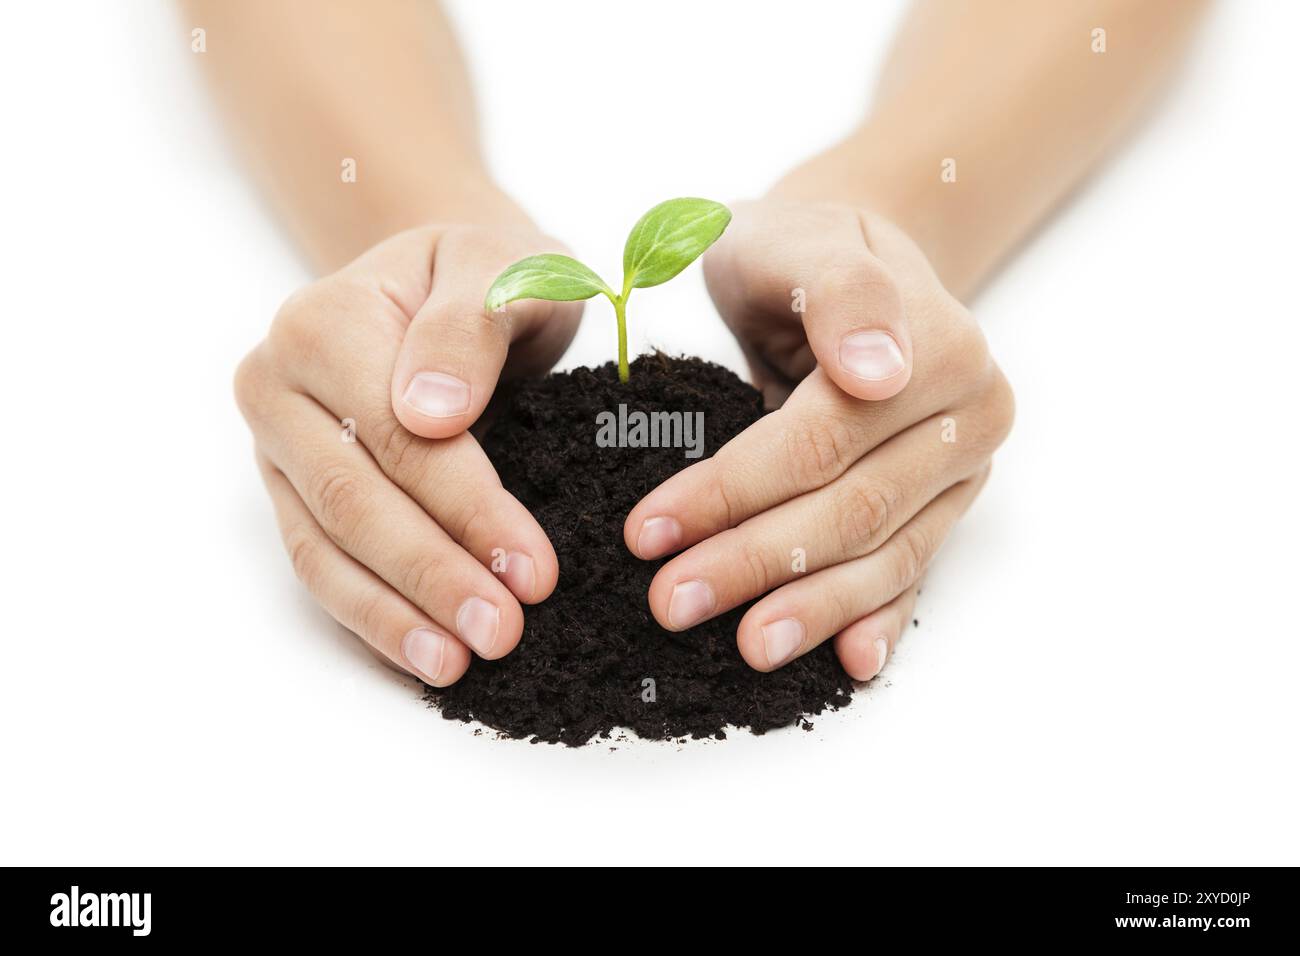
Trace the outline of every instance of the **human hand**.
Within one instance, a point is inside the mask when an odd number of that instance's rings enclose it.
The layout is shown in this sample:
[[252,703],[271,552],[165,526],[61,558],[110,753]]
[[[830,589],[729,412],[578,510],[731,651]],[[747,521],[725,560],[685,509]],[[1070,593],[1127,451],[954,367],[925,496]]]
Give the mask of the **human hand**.
[[649,606],[660,625],[677,632],[765,594],[743,617],[736,637],[744,659],[758,670],[774,670],[830,638],[848,674],[861,681],[877,675],[910,616],[918,581],[938,547],[983,485],[992,454],[1011,429],[1013,396],[972,317],[940,284],[921,251],[896,227],[878,217],[841,204],[766,200],[735,206],[731,228],[704,258],[706,281],[722,316],[739,339],[770,404],[783,404],[705,460],[673,476],[636,504],[625,524],[625,543],[646,560],[689,548],[661,568],[649,588]]
[[531,228],[449,226],[414,229],[383,242],[340,271],[310,285],[283,304],[267,336],[241,363],[235,379],[236,400],[254,435],[257,461],[272,499],[284,541],[298,575],[332,616],[361,637],[381,658],[437,687],[455,682],[469,666],[471,651],[491,660],[511,652],[522,634],[521,603],[537,603],[551,593],[559,576],[556,556],[544,532],[523,506],[503,488],[482,449],[466,429],[479,417],[501,375],[538,374],[559,358],[576,330],[582,303],[519,302],[490,315],[483,312],[483,294],[501,268],[524,256],[563,249]]

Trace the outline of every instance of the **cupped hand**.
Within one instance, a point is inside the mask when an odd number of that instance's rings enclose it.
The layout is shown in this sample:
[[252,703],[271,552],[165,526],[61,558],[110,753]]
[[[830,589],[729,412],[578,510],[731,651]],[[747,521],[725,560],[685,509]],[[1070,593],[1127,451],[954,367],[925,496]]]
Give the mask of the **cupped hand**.
[[471,652],[493,660],[513,650],[523,630],[521,603],[536,603],[550,594],[559,576],[556,555],[544,532],[523,506],[502,487],[487,457],[467,429],[482,412],[501,374],[536,374],[550,367],[571,340],[581,314],[581,303],[519,302],[491,315],[483,310],[485,292],[499,271],[523,256],[563,249],[531,228],[451,226],[414,229],[383,242],[343,269],[295,294],[281,308],[266,339],[245,358],[236,374],[236,398],[255,438],[256,454],[295,571],[331,615],[362,638],[383,659],[437,687],[454,683],[468,668]]
[[644,560],[687,549],[662,567],[649,588],[650,609],[661,625],[678,632],[760,596],[743,617],[736,637],[744,659],[760,671],[774,670],[831,638],[848,674],[863,681],[878,674],[910,616],[918,581],[937,549],[984,483],[993,451],[1004,441],[1013,419],[1013,396],[972,317],[942,286],[920,250],[894,225],[863,211],[840,204],[768,200],[737,206],[731,228],[704,259],[706,281],[723,318],[737,335],[770,404],[781,405],[707,459],[673,476],[637,503],[625,523],[626,546]]

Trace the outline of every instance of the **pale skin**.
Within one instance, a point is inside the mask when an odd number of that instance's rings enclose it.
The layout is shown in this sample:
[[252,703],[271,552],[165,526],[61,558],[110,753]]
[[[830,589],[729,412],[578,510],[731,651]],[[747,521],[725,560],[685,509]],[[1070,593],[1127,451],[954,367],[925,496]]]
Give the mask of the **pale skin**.
[[[869,115],[839,145],[793,170],[760,200],[733,203],[734,221],[703,261],[708,288],[774,413],[650,493],[627,516],[625,544],[642,559],[674,554],[651,583],[648,604],[661,626],[680,631],[756,597],[737,630],[739,651],[754,668],[772,671],[829,639],[850,676],[866,681],[880,672],[910,619],[920,576],[988,476],[992,454],[1010,430],[1014,400],[963,302],[1092,167],[1147,105],[1184,50],[1204,4],[1195,0],[1103,0],[1067,4],[919,0],[901,30]],[[187,16],[209,31],[207,65],[234,129],[284,221],[322,277],[289,300],[237,374],[236,390],[294,567],[323,606],[388,662],[437,686],[458,680],[475,654],[491,659],[510,653],[523,631],[522,605],[546,599],[561,572],[544,531],[500,483],[470,429],[502,376],[539,374],[560,358],[578,326],[580,305],[525,301],[488,315],[481,304],[492,279],[513,260],[560,250],[483,171],[468,81],[448,25],[434,4],[400,0],[383,4],[187,0]],[[353,157],[371,173],[340,191],[338,157]],[[356,443],[340,442],[340,421],[354,419]],[[1106,29],[1106,53],[1093,50],[1096,27]],[[956,181],[940,177],[947,159],[955,160]]]

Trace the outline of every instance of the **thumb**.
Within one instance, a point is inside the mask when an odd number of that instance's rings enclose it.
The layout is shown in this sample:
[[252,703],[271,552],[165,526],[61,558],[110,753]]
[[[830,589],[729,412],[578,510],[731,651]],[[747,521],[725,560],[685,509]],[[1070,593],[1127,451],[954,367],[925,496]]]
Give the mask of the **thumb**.
[[[737,209],[730,232],[705,256],[706,279],[719,309],[740,338],[771,357],[771,364],[791,378],[802,378],[815,361],[841,390],[859,399],[882,400],[898,394],[907,384],[912,371],[912,347],[900,288],[886,262],[868,245],[866,224],[856,210],[842,206],[764,201]],[[747,326],[765,331],[753,337],[743,331]],[[812,354],[800,356],[804,340]],[[799,323],[772,322],[777,317]]]
[[484,297],[494,278],[514,261],[540,251],[541,238],[522,244],[509,238],[469,231],[444,233],[434,251],[432,291],[407,328],[393,371],[391,398],[396,417],[409,432],[430,439],[451,437],[468,429],[482,413],[495,390],[512,342],[524,337],[547,345],[553,361],[572,337],[580,309],[554,310],[551,303],[520,301],[492,313],[485,310]]
[[906,385],[912,373],[912,347],[900,290],[886,265],[859,241],[858,245],[842,246],[828,251],[806,293],[803,323],[808,343],[820,366],[843,391],[862,400],[883,400],[897,395]]

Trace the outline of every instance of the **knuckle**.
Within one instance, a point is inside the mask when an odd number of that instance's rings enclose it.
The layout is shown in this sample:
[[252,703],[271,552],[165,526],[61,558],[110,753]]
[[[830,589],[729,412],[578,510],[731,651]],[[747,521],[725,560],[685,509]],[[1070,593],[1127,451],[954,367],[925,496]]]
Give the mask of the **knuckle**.
[[245,355],[237,367],[233,379],[233,389],[237,405],[246,419],[253,418],[262,405],[266,379],[263,358],[260,347]]
[[378,429],[373,451],[382,469],[401,486],[406,487],[405,476],[411,465],[411,454],[419,442],[424,441],[413,434],[394,418],[385,415]]
[[742,507],[743,493],[740,485],[731,476],[734,472],[730,469],[719,467],[714,469],[714,478],[709,483],[709,496],[713,501],[712,513],[721,513],[725,528],[734,528],[744,515]]
[[800,489],[805,490],[820,487],[841,474],[850,462],[848,451],[851,442],[841,423],[833,418],[821,418],[800,425],[786,432],[787,453],[791,466],[792,476]]
[[445,563],[441,557],[435,554],[424,553],[408,560],[401,573],[400,590],[426,608],[429,604],[428,598],[434,593],[437,585],[445,570]]
[[769,553],[764,549],[756,547],[748,547],[744,552],[749,585],[748,595],[753,596],[765,593],[781,581],[779,575],[771,563]]
[[318,301],[318,290],[315,284],[294,292],[281,306],[273,320],[269,340],[279,350],[295,354],[312,351],[318,332],[318,325],[315,319]]
[[488,517],[477,497],[473,495],[456,496],[450,507],[439,513],[438,522],[454,540],[468,547],[477,531]]
[[833,297],[836,302],[847,298],[857,303],[870,302],[874,310],[881,311],[886,315],[902,313],[902,295],[900,287],[887,264],[864,250],[862,253],[829,263],[824,269],[815,286],[815,290]]
[[572,304],[538,299],[523,299],[510,303],[502,314],[485,313],[489,322],[495,326],[517,325],[527,328],[539,326],[568,315],[572,315]]
[[350,314],[365,299],[369,298],[367,290],[347,274],[340,273],[319,280],[291,294],[281,306],[273,320],[268,340],[277,357],[292,361],[311,361],[324,343],[331,316]]
[[962,314],[952,328],[951,336],[946,355],[946,373],[957,380],[968,383],[983,381],[987,376],[992,362],[986,338],[973,318],[963,309]]
[[1013,392],[1005,377],[995,365],[991,365],[985,382],[981,387],[977,398],[962,410],[954,413],[967,423],[962,438],[967,453],[985,457],[990,455],[1003,443],[1010,432],[1015,416],[1015,401]]
[[380,639],[386,625],[386,613],[387,603],[382,589],[378,587],[366,587],[356,596],[352,609],[351,624],[356,633],[370,645],[378,648],[381,644]]
[[827,588],[823,599],[828,603],[827,611],[829,619],[840,623],[841,629],[864,616],[863,609],[860,605],[859,595],[865,587],[860,586],[848,588]]
[[487,310],[481,302],[457,299],[439,302],[417,318],[407,332],[407,348],[414,340],[423,349],[436,349],[445,360],[455,356],[467,357],[501,351],[508,347],[516,326],[534,304],[532,300],[511,302],[498,311]]
[[320,566],[320,543],[315,532],[303,523],[297,523],[287,528],[283,534],[284,544],[296,576],[309,590],[316,591]]
[[465,445],[476,445],[475,439],[466,432],[448,439],[430,440],[407,433],[409,440],[400,436],[389,439],[392,443],[388,464],[380,464],[388,476],[432,515],[437,515],[438,524],[444,524],[444,516],[453,512],[463,499],[479,490],[462,469],[463,455],[459,453]]
[[935,544],[930,535],[919,525],[913,523],[899,530],[893,537],[893,554],[894,593],[900,593],[920,577],[934,552]]
[[311,495],[316,504],[316,511],[326,532],[337,540],[348,536],[351,529],[355,526],[368,495],[364,481],[355,471],[343,464],[331,464],[320,469],[314,477],[311,487]]
[[988,401],[996,438],[995,445],[1000,445],[1011,431],[1015,420],[1016,410],[1016,402],[1013,389],[1004,373],[995,365],[992,370]]
[[873,551],[882,541],[899,506],[899,496],[889,483],[876,479],[848,482],[838,493],[836,504],[836,525],[839,530],[841,551],[849,556]]
[[[541,252],[568,252],[564,245],[551,237],[541,235],[531,229],[505,229],[498,227],[462,226],[448,231],[439,242],[439,260],[446,264],[481,269],[493,276],[514,261]],[[485,331],[497,335],[509,333],[515,326],[529,327],[554,323],[576,323],[582,309],[581,302],[561,302],[539,299],[515,300],[496,312],[484,309],[479,299],[461,301],[450,299],[440,303],[431,313],[442,327],[458,328],[464,336],[478,336]]]

